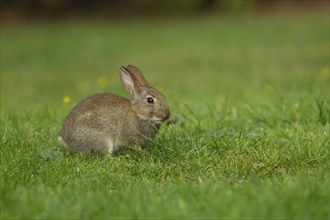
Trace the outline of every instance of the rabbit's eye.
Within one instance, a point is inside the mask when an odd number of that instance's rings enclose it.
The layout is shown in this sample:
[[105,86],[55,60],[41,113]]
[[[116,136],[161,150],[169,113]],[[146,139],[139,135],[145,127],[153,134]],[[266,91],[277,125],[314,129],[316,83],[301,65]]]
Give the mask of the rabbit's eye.
[[153,104],[154,103],[154,99],[152,97],[148,97],[147,100],[148,105],[149,104]]

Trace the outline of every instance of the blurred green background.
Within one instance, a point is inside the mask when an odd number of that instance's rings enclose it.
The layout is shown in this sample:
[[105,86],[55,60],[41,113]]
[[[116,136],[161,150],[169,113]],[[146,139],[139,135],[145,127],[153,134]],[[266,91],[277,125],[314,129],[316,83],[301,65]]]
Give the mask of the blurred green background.
[[[16,1],[1,0],[1,7],[1,60],[2,109],[27,102],[34,103],[52,104],[54,99],[61,99],[66,96],[72,96],[74,102],[91,93],[111,90],[122,93],[117,73],[120,65],[134,64],[146,72],[148,78],[166,91],[173,101],[179,103],[184,99],[198,105],[201,100],[217,100],[217,95],[245,95],[247,89],[254,90],[260,95],[262,90],[272,91],[277,86],[295,87],[294,79],[298,77],[301,81],[300,86],[309,86],[317,75],[327,75],[328,45],[328,1],[244,1],[194,0],[162,1],[142,0],[107,1],[87,1],[44,0]],[[207,98],[203,92],[210,92]],[[243,97],[247,99],[256,97]],[[103,84],[98,86],[103,79]],[[193,96],[188,95],[194,92]]]

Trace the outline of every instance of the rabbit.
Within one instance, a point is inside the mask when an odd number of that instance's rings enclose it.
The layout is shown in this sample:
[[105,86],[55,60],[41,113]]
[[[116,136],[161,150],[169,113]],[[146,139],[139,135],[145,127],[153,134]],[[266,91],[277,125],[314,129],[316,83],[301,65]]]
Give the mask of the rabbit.
[[66,148],[71,152],[84,152],[91,153],[98,156],[102,156],[108,153],[111,156],[123,147],[146,150],[148,143],[155,137],[159,130],[162,123],[166,121],[170,116],[170,112],[166,98],[161,92],[150,86],[139,69],[131,64],[126,67],[120,66],[119,73],[123,86],[131,95],[131,100],[113,94],[107,93],[97,94],[84,99],[72,109],[66,119],[59,139]]

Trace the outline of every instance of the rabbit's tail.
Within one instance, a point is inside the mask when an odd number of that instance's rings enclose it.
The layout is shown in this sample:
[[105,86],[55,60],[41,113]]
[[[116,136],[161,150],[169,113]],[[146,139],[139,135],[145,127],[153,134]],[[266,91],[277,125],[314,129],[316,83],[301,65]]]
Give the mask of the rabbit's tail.
[[61,135],[60,137],[59,135],[58,140],[67,150],[68,148],[68,147],[64,140],[63,139]]

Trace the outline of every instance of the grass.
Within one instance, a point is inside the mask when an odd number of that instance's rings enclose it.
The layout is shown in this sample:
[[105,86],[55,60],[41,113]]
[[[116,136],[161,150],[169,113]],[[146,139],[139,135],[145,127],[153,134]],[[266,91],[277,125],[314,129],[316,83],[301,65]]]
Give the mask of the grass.
[[[1,218],[40,218],[208,218],[246,218],[329,219],[329,35],[327,14],[306,13],[294,16],[275,16],[248,18],[212,17],[159,21],[142,20],[109,22],[82,22],[51,24],[31,24],[3,27],[1,34]],[[144,70],[147,80],[167,95],[173,116],[180,118],[180,123],[173,126],[164,126],[146,154],[128,149],[119,152],[116,157],[102,159],[82,154],[71,154],[65,151],[57,141],[63,122],[70,109],[83,98],[94,93],[110,91],[127,97],[118,77],[119,65],[134,64]]]

